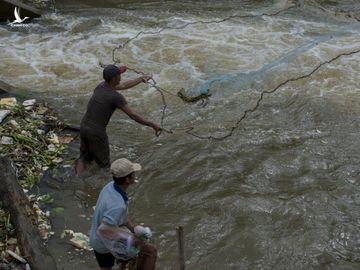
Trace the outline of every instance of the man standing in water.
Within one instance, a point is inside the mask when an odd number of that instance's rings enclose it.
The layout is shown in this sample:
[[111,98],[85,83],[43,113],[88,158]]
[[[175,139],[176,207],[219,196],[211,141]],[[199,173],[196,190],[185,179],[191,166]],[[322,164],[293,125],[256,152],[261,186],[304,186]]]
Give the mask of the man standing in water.
[[101,169],[110,167],[110,152],[106,127],[115,109],[120,109],[127,114],[130,118],[139,123],[153,128],[157,134],[161,130],[160,126],[152,122],[145,119],[133,111],[128,105],[124,96],[116,91],[127,89],[135,86],[142,82],[146,82],[153,77],[150,75],[144,75],[138,78],[121,83],[121,74],[126,71],[126,66],[122,66],[118,67],[114,65],[107,65],[103,71],[103,76],[104,80],[96,87],[87,107],[87,110],[81,122],[80,131],[80,157],[75,167],[76,172],[79,176],[85,169],[85,162],[90,162],[95,160]]
[[141,170],[141,165],[136,163],[131,162],[125,158],[121,158],[114,161],[111,165],[111,171],[114,181],[109,182],[102,190],[97,201],[90,231],[90,242],[93,249],[99,266],[101,270],[111,270],[114,265],[116,257],[125,261],[137,256],[137,269],[142,270],[154,270],[157,256],[157,251],[155,247],[146,241],[141,240],[133,234],[136,230],[128,217],[128,197],[126,192],[129,186],[135,182],[135,172]]

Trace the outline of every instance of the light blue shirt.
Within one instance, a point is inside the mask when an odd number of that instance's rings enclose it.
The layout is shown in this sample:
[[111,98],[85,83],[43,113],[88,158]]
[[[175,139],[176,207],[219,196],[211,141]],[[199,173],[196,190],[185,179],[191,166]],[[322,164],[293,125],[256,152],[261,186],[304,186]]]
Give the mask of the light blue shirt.
[[110,252],[106,247],[96,232],[101,223],[103,222],[110,225],[118,226],[122,226],[127,225],[128,221],[128,206],[124,199],[123,195],[118,191],[114,188],[114,182],[112,181],[107,184],[101,191],[95,208],[95,212],[93,217],[92,224],[90,232],[90,243],[94,250],[100,253],[106,253]]

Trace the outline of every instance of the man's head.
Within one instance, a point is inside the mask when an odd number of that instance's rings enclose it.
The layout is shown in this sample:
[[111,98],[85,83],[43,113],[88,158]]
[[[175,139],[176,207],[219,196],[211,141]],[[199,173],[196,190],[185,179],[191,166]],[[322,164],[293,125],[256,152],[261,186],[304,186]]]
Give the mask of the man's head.
[[117,185],[129,185],[135,182],[135,172],[141,170],[141,165],[137,163],[133,163],[127,159],[126,158],[122,158],[114,161],[111,165],[111,171],[114,180]]
[[106,82],[116,85],[120,82],[121,76],[121,74],[125,72],[127,68],[126,67],[125,65],[120,65],[122,66],[118,67],[115,65],[108,65],[104,68],[103,73],[103,77]]

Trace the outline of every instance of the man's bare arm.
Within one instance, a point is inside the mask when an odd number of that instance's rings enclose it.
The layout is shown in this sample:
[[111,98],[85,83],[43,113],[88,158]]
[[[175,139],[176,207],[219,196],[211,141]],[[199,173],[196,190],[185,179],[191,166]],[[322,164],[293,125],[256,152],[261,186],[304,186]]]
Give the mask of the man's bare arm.
[[126,82],[121,82],[114,88],[117,90],[123,90],[128,89],[137,85],[142,82],[144,82],[144,83],[151,79],[153,77],[150,75],[144,75],[132,80],[124,81]]
[[152,122],[145,119],[141,116],[136,113],[127,105],[126,105],[122,107],[121,106],[121,110],[127,114],[130,118],[139,123],[143,125],[145,125],[153,128],[156,132],[161,131],[161,130],[160,126]]

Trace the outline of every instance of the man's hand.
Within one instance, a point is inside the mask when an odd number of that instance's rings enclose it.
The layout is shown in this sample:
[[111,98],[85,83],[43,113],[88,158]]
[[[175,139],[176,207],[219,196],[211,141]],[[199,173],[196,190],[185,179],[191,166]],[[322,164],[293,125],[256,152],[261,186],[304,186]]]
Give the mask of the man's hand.
[[152,79],[152,75],[150,74],[146,74],[144,75],[143,75],[140,77],[142,81],[142,82],[146,83],[147,82],[151,79]]
[[153,122],[152,128],[154,129],[156,136],[159,136],[162,130],[162,128],[158,125],[154,123]]

